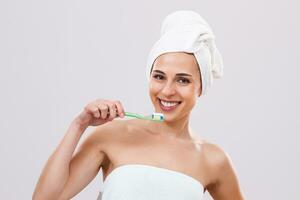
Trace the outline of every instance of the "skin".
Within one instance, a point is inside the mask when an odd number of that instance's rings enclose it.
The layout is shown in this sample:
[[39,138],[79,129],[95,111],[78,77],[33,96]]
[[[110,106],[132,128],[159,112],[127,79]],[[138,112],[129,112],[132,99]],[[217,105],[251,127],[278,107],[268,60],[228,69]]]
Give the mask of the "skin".
[[[240,200],[244,199],[239,185],[238,180],[229,155],[222,150],[219,146],[206,141],[199,137],[189,126],[189,122],[190,114],[196,103],[198,98],[201,94],[201,81],[196,60],[192,53],[177,52],[175,53],[167,53],[160,56],[155,60],[149,83],[149,95],[153,104],[155,111],[163,113],[165,117],[164,122],[155,122],[135,119],[129,120],[112,120],[116,115],[116,113],[111,113],[111,118],[108,123],[104,123],[93,130],[79,147],[76,153],[70,157],[70,165],[63,165],[70,170],[61,174],[69,174],[62,187],[49,184],[50,180],[44,181],[45,177],[50,176],[49,170],[44,170],[35,191],[33,199],[52,199],[50,198],[42,198],[43,188],[50,190],[56,188],[55,199],[63,200],[72,198],[91,182],[102,167],[104,180],[117,167],[128,164],[140,164],[149,165],[181,172],[199,181],[215,200]],[[76,143],[79,139],[74,132],[83,132],[86,126],[82,126],[74,122],[75,125],[70,127],[70,135],[67,133],[64,139],[61,143],[60,148],[64,148],[63,143],[68,143],[66,138],[71,137],[75,137],[68,140],[73,142],[72,148],[76,148]],[[172,112],[166,113],[160,109],[158,98],[171,101],[181,101],[180,105]],[[117,106],[120,113],[123,113],[123,109],[120,103]],[[93,121],[94,125],[99,125],[100,123]],[[51,164],[47,164],[45,168],[50,168]],[[191,75],[185,77],[182,73]]]

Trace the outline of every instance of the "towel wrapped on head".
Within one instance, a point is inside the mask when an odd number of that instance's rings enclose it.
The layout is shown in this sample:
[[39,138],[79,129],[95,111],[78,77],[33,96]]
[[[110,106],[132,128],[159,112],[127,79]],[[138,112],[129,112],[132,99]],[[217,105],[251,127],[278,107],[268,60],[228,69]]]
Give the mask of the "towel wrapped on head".
[[147,77],[149,78],[155,59],[162,54],[170,52],[180,52],[193,53],[198,63],[202,82],[202,95],[204,95],[213,82],[213,78],[221,78],[223,75],[223,64],[222,57],[215,45],[215,37],[208,23],[196,12],[188,10],[180,10],[182,11],[177,11],[170,14],[164,19],[161,29],[161,37],[153,46],[148,57],[147,64]]

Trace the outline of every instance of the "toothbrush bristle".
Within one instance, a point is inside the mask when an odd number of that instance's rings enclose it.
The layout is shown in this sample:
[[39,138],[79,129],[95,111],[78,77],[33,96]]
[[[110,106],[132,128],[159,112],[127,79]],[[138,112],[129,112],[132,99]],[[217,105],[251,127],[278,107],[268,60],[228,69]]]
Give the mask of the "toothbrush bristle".
[[152,120],[159,121],[163,121],[164,119],[164,115],[161,113],[153,113],[152,116]]

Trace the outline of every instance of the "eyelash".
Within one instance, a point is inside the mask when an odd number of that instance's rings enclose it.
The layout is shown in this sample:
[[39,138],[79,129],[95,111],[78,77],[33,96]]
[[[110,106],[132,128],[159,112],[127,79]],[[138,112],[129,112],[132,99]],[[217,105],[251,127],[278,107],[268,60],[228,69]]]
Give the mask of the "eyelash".
[[[162,80],[164,77],[161,75],[160,75],[156,74],[158,75],[153,75],[154,78],[158,80]],[[191,82],[187,79],[185,78],[179,78],[179,80],[184,80],[185,81],[184,84],[187,84]],[[161,79],[160,79],[157,77],[161,77]]]

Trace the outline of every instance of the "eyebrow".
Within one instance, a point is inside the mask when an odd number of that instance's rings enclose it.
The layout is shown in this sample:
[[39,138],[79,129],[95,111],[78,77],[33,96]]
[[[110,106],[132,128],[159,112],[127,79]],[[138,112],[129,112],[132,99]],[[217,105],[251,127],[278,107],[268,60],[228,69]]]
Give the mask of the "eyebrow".
[[[177,73],[176,76],[193,76],[191,74],[183,73]],[[162,71],[158,70],[153,70],[153,72],[154,72],[160,73],[164,75],[166,74]]]

